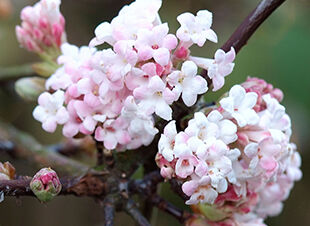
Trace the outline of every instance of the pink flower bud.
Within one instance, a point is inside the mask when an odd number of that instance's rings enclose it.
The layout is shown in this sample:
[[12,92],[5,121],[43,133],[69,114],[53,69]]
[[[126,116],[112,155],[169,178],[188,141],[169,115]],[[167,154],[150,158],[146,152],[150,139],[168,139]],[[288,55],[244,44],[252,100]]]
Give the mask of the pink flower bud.
[[50,168],[44,168],[37,172],[33,178],[30,183],[30,188],[40,201],[45,202],[47,202],[54,198],[54,197],[58,195],[62,188],[62,186],[58,177],[55,171]]
[[[16,28],[16,33],[19,41],[21,45],[29,51],[35,52],[40,54],[45,53],[50,54],[54,53],[54,54],[58,53],[61,45],[66,41],[65,28],[65,21],[62,15],[59,10],[60,5],[60,1],[54,0],[46,1],[42,0],[33,6],[28,6],[23,9],[21,13],[22,24]],[[59,55],[52,55],[51,58],[55,58]],[[55,49],[58,51],[48,51],[51,49]]]
[[190,53],[189,49],[183,46],[182,46],[176,50],[174,54],[178,59],[187,59]]

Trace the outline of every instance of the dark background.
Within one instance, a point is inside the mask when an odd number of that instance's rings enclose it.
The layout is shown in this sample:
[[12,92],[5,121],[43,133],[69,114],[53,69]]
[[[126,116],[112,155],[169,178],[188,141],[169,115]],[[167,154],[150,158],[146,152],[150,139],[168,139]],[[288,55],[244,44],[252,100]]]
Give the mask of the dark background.
[[[310,102],[309,98],[310,84],[310,1],[304,0],[289,0],[274,13],[258,30],[248,44],[237,56],[235,70],[226,80],[224,88],[215,94],[209,93],[210,101],[214,100],[234,84],[242,82],[249,76],[257,76],[263,78],[283,90],[285,95],[284,104],[292,119],[293,129],[293,141],[297,144],[303,160],[303,179],[296,184],[280,216],[268,219],[268,225],[280,226],[301,225],[310,225],[310,195],[309,190],[310,182],[309,171],[310,157],[309,150]],[[59,197],[50,203],[43,205],[31,198],[23,198],[17,199],[8,197],[0,205],[0,226],[37,226],[72,225],[76,226],[95,225],[103,225],[103,210],[91,198]],[[163,21],[169,22],[170,31],[175,32],[178,27],[176,16],[185,11],[190,11],[195,13],[200,9],[208,9],[214,13],[214,21],[213,28],[219,36],[219,44],[208,42],[203,49],[193,49],[193,55],[212,57],[216,49],[220,47],[239,24],[256,5],[259,1],[249,0],[164,0],[160,13]],[[123,4],[131,1],[103,0],[63,0],[62,11],[66,19],[68,38],[69,42],[79,45],[86,45],[93,36],[94,29],[101,21],[110,20],[115,16]],[[58,141],[62,138],[59,132],[53,135],[49,135],[42,130],[39,123],[32,118],[32,111],[35,103],[26,103],[15,94],[13,82],[0,83],[0,119],[13,124],[17,127],[30,133],[44,144],[50,144]],[[18,0],[12,0],[13,10],[11,15],[5,18],[0,18],[0,67],[16,65],[37,60],[34,55],[20,49],[15,37],[15,26],[20,23],[19,12],[25,6],[33,3],[36,1]],[[154,211],[152,225],[179,225],[176,221],[162,212]],[[31,175],[37,170],[29,163],[22,160],[14,161],[18,173]],[[181,206],[183,202],[168,191],[168,186],[164,185],[160,189],[162,194],[171,201]],[[134,225],[132,220],[124,214],[118,214],[116,225]],[[0,155],[0,161],[10,160],[8,156]]]

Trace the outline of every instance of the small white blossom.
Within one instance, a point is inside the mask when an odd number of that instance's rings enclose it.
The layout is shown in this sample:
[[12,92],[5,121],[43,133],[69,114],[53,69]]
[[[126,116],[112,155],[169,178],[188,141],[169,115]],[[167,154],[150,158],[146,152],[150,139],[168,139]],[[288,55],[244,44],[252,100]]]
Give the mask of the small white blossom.
[[187,12],[182,14],[177,17],[178,22],[182,25],[181,26],[177,31],[177,36],[181,41],[194,43],[201,47],[203,46],[207,39],[213,42],[217,42],[217,36],[213,30],[211,29],[212,21],[212,13],[207,10],[200,10],[202,11],[198,11],[196,17],[192,14]]
[[195,63],[191,61],[187,61],[183,63],[181,71],[175,71],[170,74],[167,78],[168,83],[175,88],[172,90],[175,91],[178,95],[182,94],[182,98],[186,106],[190,106],[194,105],[197,99],[197,95],[205,93],[208,89],[208,85],[206,80],[197,74],[197,67]]
[[257,94],[253,92],[246,93],[245,89],[239,85],[234,85],[229,92],[229,96],[225,98],[223,98],[220,102],[221,106],[229,115],[230,116],[235,119],[240,127],[243,127],[247,125],[254,125],[259,122],[259,118],[257,114],[253,109],[257,101]]
[[66,109],[63,105],[64,101],[64,92],[59,90],[53,94],[52,94],[45,92],[41,94],[38,100],[39,105],[34,109],[33,114],[34,118],[42,123],[42,126],[45,131],[53,133],[56,130],[57,124],[63,124],[67,122],[69,118],[69,117],[68,113]]

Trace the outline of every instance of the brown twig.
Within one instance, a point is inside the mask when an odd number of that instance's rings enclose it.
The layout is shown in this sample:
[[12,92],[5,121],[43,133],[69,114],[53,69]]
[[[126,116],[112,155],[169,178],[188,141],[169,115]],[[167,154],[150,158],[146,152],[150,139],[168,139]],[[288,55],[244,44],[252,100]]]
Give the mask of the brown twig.
[[260,2],[260,3],[248,16],[239,26],[236,30],[222,47],[223,51],[229,51],[231,47],[234,47],[237,54],[240,51],[243,46],[245,46],[250,38],[261,24],[286,0],[264,0]]
[[155,194],[150,199],[152,204],[156,206],[163,211],[169,214],[179,220],[180,223],[184,223],[192,214],[179,208],[175,206],[169,202],[160,197],[159,195]]
[[[16,179],[12,180],[1,180],[0,183],[0,191],[6,196],[35,196],[31,190],[30,187],[30,183],[32,178],[27,176],[21,176]],[[63,178],[65,179],[61,179],[62,189],[60,195],[76,195],[76,192],[72,188],[79,182],[79,178]]]
[[[171,215],[177,219],[182,223],[189,217],[191,216],[191,214],[176,207],[156,194],[156,190],[157,184],[158,184],[164,181],[159,172],[160,171],[155,171],[148,174],[141,180],[137,180],[133,181],[130,185],[130,190],[132,193],[136,193],[141,194],[145,197],[148,202],[165,212],[166,212]],[[184,194],[180,188],[179,184],[174,180],[176,184],[174,185],[176,190],[177,188],[179,193],[181,191],[185,199],[188,199],[188,197],[184,195]]]
[[189,198],[182,190],[181,185],[177,179],[172,179],[168,182],[170,182],[171,188],[174,192],[180,196],[183,200],[188,200]]
[[101,166],[104,162],[104,157],[103,152],[104,146],[103,148],[103,143],[101,142],[96,141],[97,155],[97,166]]

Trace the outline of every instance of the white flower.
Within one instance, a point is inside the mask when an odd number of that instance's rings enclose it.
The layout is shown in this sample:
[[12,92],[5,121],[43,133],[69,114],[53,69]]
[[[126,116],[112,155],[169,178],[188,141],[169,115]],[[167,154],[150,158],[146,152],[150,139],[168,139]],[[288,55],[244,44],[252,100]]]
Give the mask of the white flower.
[[260,118],[259,125],[261,127],[268,130],[271,134],[271,136],[276,140],[274,141],[280,142],[286,138],[287,137],[289,138],[291,131],[291,122],[290,118],[285,112],[285,107],[280,104],[279,103],[277,99],[273,98],[272,98],[270,94],[267,94],[262,97],[265,102],[267,106],[267,109],[259,113]]
[[239,85],[234,85],[229,92],[229,96],[225,98],[223,98],[220,102],[221,106],[229,115],[235,119],[240,127],[243,127],[247,125],[254,125],[258,123],[259,119],[258,115],[257,114],[253,109],[257,101],[257,94],[253,92],[246,93],[245,89]]
[[218,90],[224,86],[225,80],[224,78],[228,75],[232,73],[235,64],[233,62],[235,58],[236,53],[233,47],[232,46],[230,51],[226,53],[222,50],[220,49],[216,51],[214,59],[211,59],[199,57],[189,57],[189,59],[193,61],[200,67],[208,71],[208,77],[212,80],[213,88],[214,86],[213,91],[217,91]]
[[158,10],[160,9],[162,2],[161,0],[137,0],[129,5],[123,7],[119,13],[119,15],[112,20],[111,23],[105,22],[101,23],[95,30],[95,36],[97,36],[90,41],[90,46],[94,46],[102,44],[106,42],[111,45],[114,45],[117,41],[122,40],[136,40],[139,29],[147,29],[151,28],[156,25],[161,24],[160,18],[158,14]]
[[57,60],[58,64],[68,64],[70,68],[71,67],[77,68],[82,65],[85,64],[96,51],[96,48],[90,48],[87,46],[78,47],[74,45],[67,43],[65,43],[61,45],[61,49],[62,55],[59,56]]
[[197,12],[197,17],[192,14],[187,12],[182,14],[177,17],[178,22],[182,25],[181,26],[177,31],[177,36],[181,41],[186,42],[191,42],[196,44],[201,47],[203,46],[207,39],[213,42],[217,42],[217,36],[214,31],[210,28],[212,24],[212,13],[207,10],[202,10]]
[[48,78],[45,84],[46,89],[48,90],[51,88],[54,90],[62,89],[64,90],[69,87],[72,83],[72,81],[70,75],[65,72],[65,68],[64,67],[60,67],[62,68],[57,69],[54,74],[49,77],[51,78]]
[[66,109],[63,105],[64,101],[64,92],[59,90],[53,94],[51,94],[47,92],[42,93],[39,98],[38,100],[39,106],[38,106],[34,109],[33,114],[34,118],[42,123],[42,126],[45,131],[53,133],[56,130],[57,124],[63,124],[67,122],[69,118],[69,115]]
[[195,113],[194,118],[190,120],[187,129],[185,130],[187,134],[196,136],[202,140],[206,142],[210,139],[218,139],[222,140],[225,144],[229,144],[233,142],[237,139],[237,128],[235,124],[231,121],[223,118],[219,111],[214,110],[207,115],[206,117],[204,113],[200,112]]
[[174,121],[172,121],[168,123],[164,129],[164,133],[161,136],[158,145],[158,149],[160,154],[162,154],[165,159],[170,162],[174,159],[174,153],[173,153],[175,142],[175,138],[177,134],[176,126],[176,122]]
[[191,61],[185,61],[182,66],[181,71],[175,71],[170,74],[167,78],[168,83],[172,86],[174,86],[174,91],[180,96],[182,92],[182,98],[186,106],[190,106],[194,105],[197,99],[197,95],[205,93],[208,89],[208,85],[206,80],[197,74],[197,67],[195,63]]
[[122,110],[121,115],[125,120],[129,122],[128,131],[131,138],[131,142],[126,146],[129,149],[135,149],[143,145],[147,146],[151,143],[158,131],[154,126],[154,121],[151,115],[147,115],[135,102],[133,97],[129,96],[125,101],[124,106]]
[[213,189],[210,184],[210,177],[208,176],[204,176],[200,178],[197,178],[193,177],[192,180],[185,182],[182,187],[183,192],[187,195],[190,196],[190,199],[186,201],[186,205],[191,205],[200,203],[204,203],[213,204],[216,199],[218,195],[218,192]]

